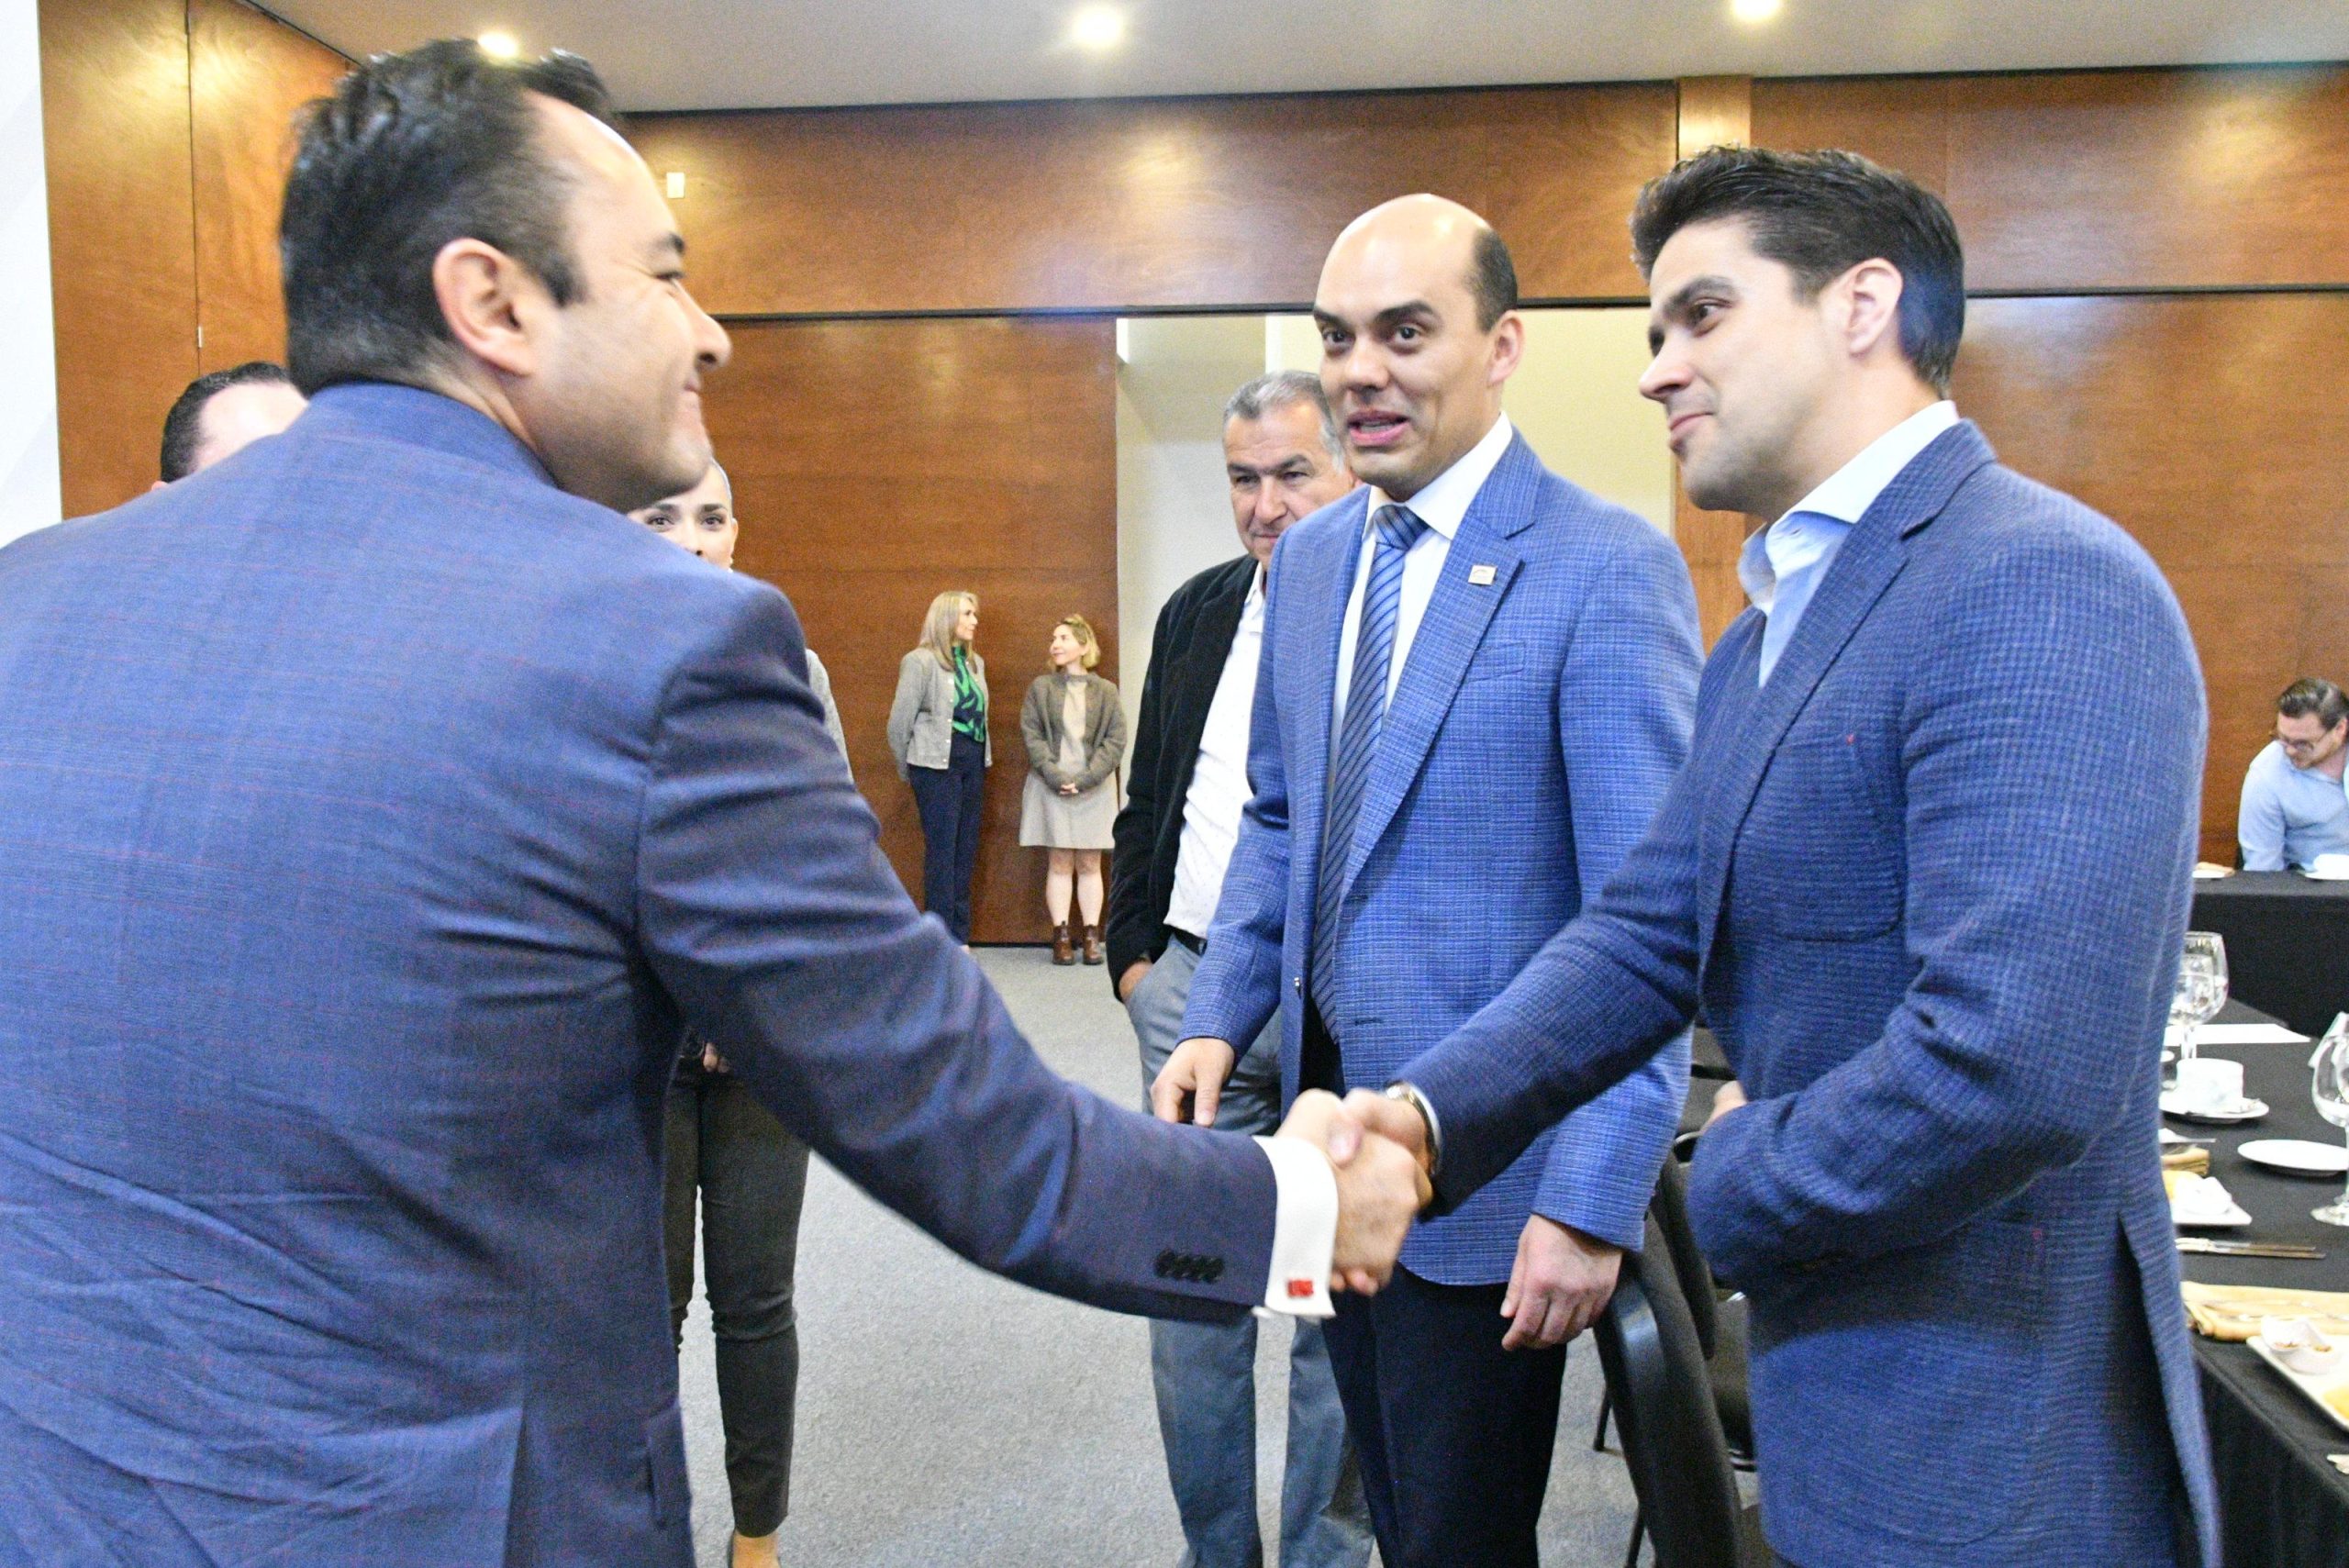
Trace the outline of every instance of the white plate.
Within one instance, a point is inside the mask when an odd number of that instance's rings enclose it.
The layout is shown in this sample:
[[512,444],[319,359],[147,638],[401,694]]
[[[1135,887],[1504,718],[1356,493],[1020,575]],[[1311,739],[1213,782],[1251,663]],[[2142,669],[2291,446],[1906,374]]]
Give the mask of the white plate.
[[2174,1091],[2160,1095],[2160,1107],[2164,1114],[2174,1116],[2187,1121],[2213,1125],[2233,1125],[2255,1120],[2267,1115],[2270,1108],[2266,1102],[2254,1098],[2246,1098],[2232,1110],[2221,1112],[2187,1106]]
[[2282,1044],[2309,1043],[2309,1037],[2278,1025],[2259,1023],[2230,1024],[2212,1023],[2201,1026],[2196,1031],[2198,1047],[2277,1043]]
[[2178,1228],[2194,1229],[2235,1229],[2252,1224],[2252,1216],[2237,1203],[2231,1201],[2229,1208],[2200,1218],[2189,1218],[2179,1213],[2173,1205],[2172,1212],[2174,1224]]
[[2249,1348],[2307,1397],[2337,1426],[2349,1431],[2349,1415],[2327,1402],[2324,1396],[2327,1392],[2349,1386],[2349,1370],[2337,1370],[2313,1374],[2299,1373],[2285,1365],[2262,1339],[2255,1335],[2246,1342]]
[[2298,874],[2307,879],[2323,882],[2349,881],[2349,873],[2320,873],[2312,869],[2303,868],[2296,868]]
[[2244,1142],[2236,1151],[2250,1162],[2285,1173],[2315,1176],[2337,1177],[2349,1173],[2349,1145],[2292,1140],[2256,1140]]

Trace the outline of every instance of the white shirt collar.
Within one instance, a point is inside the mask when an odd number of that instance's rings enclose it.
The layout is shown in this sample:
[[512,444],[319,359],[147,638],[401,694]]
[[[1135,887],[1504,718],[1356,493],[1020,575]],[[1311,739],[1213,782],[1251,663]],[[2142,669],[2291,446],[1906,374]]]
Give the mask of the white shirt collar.
[[[1465,454],[1404,504],[1427,526],[1448,540],[1455,537],[1465,515],[1514,438],[1513,425],[1504,413],[1491,429]],[[1380,508],[1395,502],[1381,488],[1371,486],[1364,518],[1365,532],[1372,525]]]
[[1750,600],[1767,613],[1775,609],[1777,584],[1832,555],[1852,526],[1855,525],[1890,484],[1924,449],[1960,419],[1953,402],[1944,399],[1919,411],[1881,435],[1769,527],[1749,539],[1741,552],[1737,573]]
[[1792,507],[1788,512],[1815,512],[1855,526],[1881,494],[1924,449],[1960,420],[1953,401],[1943,399],[1912,415],[1885,432]]

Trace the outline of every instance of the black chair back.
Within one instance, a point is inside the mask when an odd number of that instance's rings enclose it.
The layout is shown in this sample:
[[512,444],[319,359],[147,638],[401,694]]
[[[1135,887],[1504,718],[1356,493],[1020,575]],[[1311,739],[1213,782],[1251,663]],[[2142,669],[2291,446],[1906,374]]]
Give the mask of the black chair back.
[[1716,1351],[1718,1337],[1717,1293],[1712,1274],[1699,1250],[1688,1218],[1685,1171],[1676,1152],[1664,1161],[1651,1209],[1652,1220],[1660,1228],[1704,1359],[1710,1360]]
[[1627,1257],[1613,1299],[1593,1327],[1624,1454],[1655,1554],[1656,1568],[1753,1568],[1738,1487],[1696,1331],[1669,1246],[1651,1214],[1643,1253]]

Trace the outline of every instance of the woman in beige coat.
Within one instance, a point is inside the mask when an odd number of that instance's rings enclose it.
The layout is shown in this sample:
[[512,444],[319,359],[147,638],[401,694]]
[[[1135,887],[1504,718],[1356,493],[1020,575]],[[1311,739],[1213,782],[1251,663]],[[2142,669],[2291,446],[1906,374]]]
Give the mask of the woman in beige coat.
[[1069,922],[1073,890],[1084,919],[1083,962],[1096,966],[1105,961],[1099,928],[1104,899],[1102,853],[1112,847],[1114,824],[1119,807],[1118,771],[1128,741],[1119,693],[1111,682],[1089,673],[1101,655],[1097,639],[1085,617],[1072,614],[1054,626],[1047,651],[1051,672],[1031,683],[1022,709],[1021,728],[1031,768],[1024,791],[1019,843],[1049,850],[1046,904],[1054,927],[1053,962],[1061,965],[1076,962]]

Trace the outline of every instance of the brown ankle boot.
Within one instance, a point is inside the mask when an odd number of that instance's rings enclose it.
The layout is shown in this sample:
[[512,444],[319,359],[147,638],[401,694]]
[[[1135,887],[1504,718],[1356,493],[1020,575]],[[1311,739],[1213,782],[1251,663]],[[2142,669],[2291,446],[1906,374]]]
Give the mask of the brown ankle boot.
[[1083,962],[1085,965],[1099,966],[1106,962],[1100,929],[1097,925],[1086,925],[1084,929]]
[[1052,961],[1055,965],[1065,966],[1074,965],[1076,962],[1070,926],[1064,922],[1054,926]]

